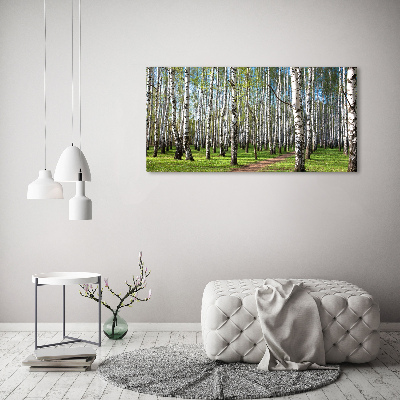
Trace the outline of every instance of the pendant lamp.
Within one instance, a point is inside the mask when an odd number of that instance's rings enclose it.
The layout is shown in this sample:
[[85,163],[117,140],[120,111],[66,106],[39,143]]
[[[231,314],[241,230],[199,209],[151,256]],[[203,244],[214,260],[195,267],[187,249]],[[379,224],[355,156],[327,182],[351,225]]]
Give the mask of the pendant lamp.
[[89,166],[87,162],[86,158],[81,150],[77,147],[72,144],[64,150],[59,159],[56,167],[54,177],[57,181],[64,182],[74,182],[79,181],[79,174],[81,173],[82,177],[82,181],[91,181],[91,175]]
[[[92,220],[92,202],[85,194],[85,181],[80,180],[76,182],[76,195],[69,200],[69,220]],[[80,177],[82,178],[82,173],[80,173]]]
[[43,1],[44,9],[44,39],[45,44],[44,49],[44,160],[44,165],[45,169],[39,171],[39,175],[37,179],[28,185],[27,195],[27,199],[63,199],[63,190],[61,184],[53,180],[51,171],[46,169],[46,147],[47,131],[46,122],[47,118],[46,95],[46,78],[47,46],[47,35],[46,12],[46,0]]
[[[66,182],[76,182],[76,194],[69,202],[69,220],[92,220],[92,202],[85,194],[85,181],[91,181],[91,172],[85,156],[81,150],[81,144],[79,148],[73,145],[66,148],[61,155],[57,164],[54,176],[57,181]],[[79,68],[78,81],[79,103],[79,134],[81,142],[81,1],[79,0],[79,55],[78,62]],[[74,0],[72,0],[72,134],[74,130],[74,70],[74,49],[73,45],[74,31],[73,24],[74,10],[73,6]]]

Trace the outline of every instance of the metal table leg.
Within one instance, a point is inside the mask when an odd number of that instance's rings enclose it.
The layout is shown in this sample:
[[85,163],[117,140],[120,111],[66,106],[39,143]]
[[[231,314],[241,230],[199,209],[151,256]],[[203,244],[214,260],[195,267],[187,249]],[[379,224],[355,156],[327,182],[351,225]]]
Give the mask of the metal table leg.
[[67,338],[68,339],[72,339],[68,341],[38,346],[37,341],[37,290],[38,286],[45,286],[38,283],[38,278],[35,278],[35,349],[54,346],[67,344],[79,342],[83,342],[95,345],[101,347],[101,303],[102,299],[101,288],[101,275],[98,278],[99,301],[98,312],[99,320],[98,324],[99,332],[99,341],[97,342],[81,339],[65,335],[66,329],[65,330],[66,322],[66,314],[65,285],[63,285],[63,339]]
[[35,278],[35,351],[38,348],[37,343],[37,294],[38,282],[38,278]]
[[63,285],[63,340],[65,337],[65,285]]
[[101,276],[99,276],[98,281],[99,300],[99,305],[98,303],[99,311],[99,324],[98,328],[99,334],[98,346],[101,347],[101,306],[102,298],[101,281]]

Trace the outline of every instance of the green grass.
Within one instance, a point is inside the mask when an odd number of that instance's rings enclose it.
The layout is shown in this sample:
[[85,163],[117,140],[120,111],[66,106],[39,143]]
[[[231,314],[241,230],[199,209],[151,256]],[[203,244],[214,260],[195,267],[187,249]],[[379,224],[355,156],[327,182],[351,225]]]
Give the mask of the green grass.
[[[347,172],[348,164],[348,156],[345,155],[336,148],[333,149],[327,148],[328,149],[318,148],[316,152],[311,155],[311,159],[306,161],[305,168],[307,172]],[[293,172],[295,163],[295,157],[293,156],[282,161],[263,168],[260,172]]]
[[[158,157],[153,157],[153,149],[147,150],[146,165],[147,172],[224,172],[256,162],[253,152],[253,146],[249,147],[249,154],[240,148],[238,150],[238,166],[234,167],[230,166],[230,151],[227,152],[225,157],[219,157],[219,148],[215,154],[211,148],[211,160],[206,160],[205,155],[205,149],[198,151],[191,146],[192,154],[195,161],[186,161],[184,155],[182,160],[174,160],[175,148],[171,149],[165,154],[158,153]],[[311,172],[346,172],[348,165],[348,157],[337,149],[324,148],[319,148],[316,152],[311,155],[311,159],[306,161],[306,171]],[[263,168],[260,172],[293,172],[296,157],[292,156],[284,160]],[[270,155],[268,150],[258,151],[258,161],[279,156],[279,154],[274,155]],[[286,154],[283,150],[282,154]]]
[[157,157],[153,157],[153,149],[151,148],[147,152],[146,163],[146,170],[149,172],[224,172],[229,171],[234,168],[238,168],[259,161],[278,156],[280,155],[270,155],[268,150],[259,151],[257,160],[254,159],[254,154],[252,145],[249,148],[249,153],[244,152],[246,151],[238,148],[238,166],[234,167],[230,166],[231,157],[230,148],[224,157],[219,157],[219,147],[215,154],[211,148],[210,160],[206,160],[205,155],[205,148],[198,151],[191,145],[191,149],[194,161],[186,161],[184,155],[181,160],[174,160],[175,148],[171,149],[165,154],[158,153]]

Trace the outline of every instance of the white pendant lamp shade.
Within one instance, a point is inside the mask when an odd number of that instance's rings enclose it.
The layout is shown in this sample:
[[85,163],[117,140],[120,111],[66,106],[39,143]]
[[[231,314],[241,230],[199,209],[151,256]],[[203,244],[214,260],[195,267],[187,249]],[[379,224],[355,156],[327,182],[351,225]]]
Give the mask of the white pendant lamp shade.
[[47,125],[46,120],[47,114],[46,91],[46,67],[47,53],[46,46],[47,42],[46,37],[46,0],[43,0],[44,32],[44,84],[43,88],[44,100],[44,169],[39,171],[39,175],[37,179],[28,185],[27,195],[27,199],[63,199],[63,189],[60,183],[54,181],[52,177],[51,171],[46,169],[46,160],[47,150],[46,146],[47,134]]
[[82,181],[91,181],[91,175],[89,167],[86,159],[83,153],[78,147],[71,145],[64,150],[59,159],[56,167],[54,175],[54,179],[59,182],[74,182],[79,180],[79,172],[82,171]]
[[85,196],[85,181],[77,181],[76,184],[76,195],[69,200],[69,220],[92,220],[92,200]]
[[28,185],[27,199],[63,199],[63,190],[61,184],[53,180],[52,175],[50,170],[39,170],[39,177],[34,181]]

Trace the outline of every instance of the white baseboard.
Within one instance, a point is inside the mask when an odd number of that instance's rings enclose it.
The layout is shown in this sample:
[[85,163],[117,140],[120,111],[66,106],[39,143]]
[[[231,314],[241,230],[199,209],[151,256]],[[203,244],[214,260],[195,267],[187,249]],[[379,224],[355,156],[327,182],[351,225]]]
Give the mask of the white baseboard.
[[[147,331],[201,331],[201,323],[128,323],[129,331],[138,331],[140,332]],[[79,332],[94,332],[98,330],[98,323],[66,323],[66,331]],[[34,331],[34,323],[0,323],[0,331]],[[62,323],[38,323],[38,331],[62,331]]]
[[[141,332],[146,331],[201,331],[201,323],[128,323],[129,329],[131,331],[137,331]],[[98,325],[97,323],[66,323],[66,331],[79,332],[93,332],[97,331]],[[0,331],[34,331],[34,323],[0,323]],[[62,323],[38,323],[38,331],[62,331]],[[400,323],[381,323],[380,328],[381,331],[390,332],[400,332]]]

